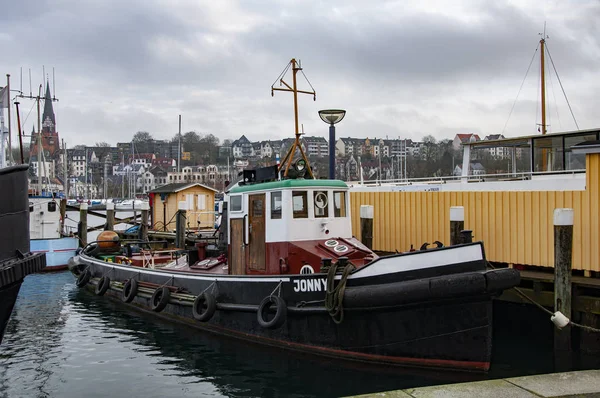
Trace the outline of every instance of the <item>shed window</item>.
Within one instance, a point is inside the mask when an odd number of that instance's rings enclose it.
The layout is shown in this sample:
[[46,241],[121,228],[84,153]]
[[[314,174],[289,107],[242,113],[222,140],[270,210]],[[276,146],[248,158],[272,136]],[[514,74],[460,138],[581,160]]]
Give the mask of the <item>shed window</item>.
[[280,192],[273,192],[269,195],[271,195],[271,219],[281,219],[282,217],[282,193]]
[[292,199],[293,205],[293,218],[308,218],[307,191],[293,191],[292,193],[293,201]]
[[337,217],[346,217],[346,192],[344,191],[334,191],[334,216]]
[[314,213],[316,218],[328,217],[329,212],[328,209],[328,195],[327,191],[315,191],[313,196],[314,204]]
[[231,210],[234,211],[242,211],[242,197],[241,195],[237,195],[235,196],[231,196],[230,198],[231,206]]

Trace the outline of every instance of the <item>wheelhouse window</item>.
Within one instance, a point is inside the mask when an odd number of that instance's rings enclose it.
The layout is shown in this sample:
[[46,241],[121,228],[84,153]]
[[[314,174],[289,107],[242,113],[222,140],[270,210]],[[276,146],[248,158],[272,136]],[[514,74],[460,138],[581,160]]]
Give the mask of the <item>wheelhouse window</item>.
[[295,218],[308,218],[307,191],[292,191],[293,217]]
[[242,196],[240,195],[230,196],[231,210],[232,211],[242,211]]
[[334,191],[334,216],[337,217],[346,217],[346,192],[344,191]]
[[271,195],[271,219],[281,219],[282,217],[282,193],[280,192],[271,192],[270,197]]
[[329,213],[328,208],[328,195],[327,191],[315,191],[313,195],[314,205],[314,213],[316,218],[328,217]]

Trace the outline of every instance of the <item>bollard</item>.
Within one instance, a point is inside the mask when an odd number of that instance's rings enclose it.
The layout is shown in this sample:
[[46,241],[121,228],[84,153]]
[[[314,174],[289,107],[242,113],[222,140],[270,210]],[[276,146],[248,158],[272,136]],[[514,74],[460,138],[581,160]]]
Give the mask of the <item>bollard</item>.
[[450,246],[456,245],[462,243],[461,238],[461,233],[464,229],[464,207],[460,206],[451,206],[450,209]]
[[179,208],[176,217],[176,237],[175,246],[178,248],[185,249],[186,227],[186,212],[187,206],[186,202],[179,202]]
[[113,231],[114,229],[115,213],[115,204],[111,202],[107,202],[106,205],[106,219],[105,230],[109,231]]
[[373,229],[374,207],[371,205],[360,205],[360,215],[361,237],[361,242],[368,248],[372,250],[373,238]]
[[[571,319],[571,305],[572,299],[571,278],[574,214],[573,209],[564,208],[554,209],[554,300],[555,304],[554,308],[555,312],[560,311],[566,318]],[[555,370],[560,371],[571,370],[571,331],[570,327],[565,327],[561,329],[555,327],[554,335]]]
[[139,232],[139,238],[143,241],[147,241],[148,239],[148,232],[149,210],[149,205],[147,202],[143,202],[141,206],[141,222]]
[[87,244],[87,220],[88,204],[84,202],[83,201],[80,205],[80,225],[81,227],[79,232],[80,236],[79,237],[79,241],[80,247],[85,247]]

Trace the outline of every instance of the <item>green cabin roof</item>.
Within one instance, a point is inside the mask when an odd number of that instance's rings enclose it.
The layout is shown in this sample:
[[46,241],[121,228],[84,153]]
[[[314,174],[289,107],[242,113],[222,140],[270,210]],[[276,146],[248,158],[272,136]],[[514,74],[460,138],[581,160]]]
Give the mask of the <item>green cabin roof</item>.
[[309,179],[289,179],[285,180],[277,181],[256,184],[240,185],[233,188],[228,193],[233,194],[246,192],[278,189],[291,188],[348,188],[347,184],[343,181],[339,180]]

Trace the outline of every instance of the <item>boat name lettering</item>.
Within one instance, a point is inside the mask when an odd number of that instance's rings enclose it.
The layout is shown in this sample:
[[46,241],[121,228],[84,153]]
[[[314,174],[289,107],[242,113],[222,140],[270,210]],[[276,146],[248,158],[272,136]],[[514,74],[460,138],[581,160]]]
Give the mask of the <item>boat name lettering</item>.
[[293,281],[294,285],[294,292],[305,292],[326,291],[326,279],[298,279]]

